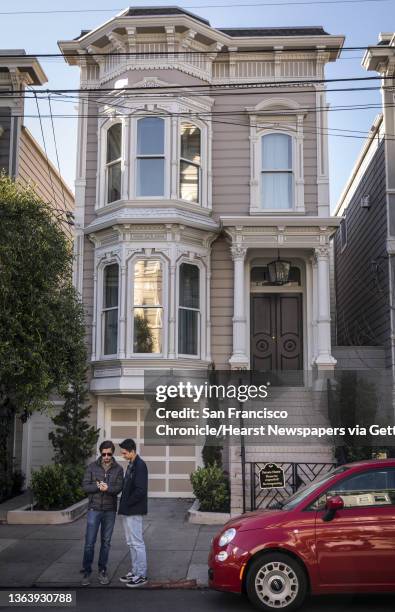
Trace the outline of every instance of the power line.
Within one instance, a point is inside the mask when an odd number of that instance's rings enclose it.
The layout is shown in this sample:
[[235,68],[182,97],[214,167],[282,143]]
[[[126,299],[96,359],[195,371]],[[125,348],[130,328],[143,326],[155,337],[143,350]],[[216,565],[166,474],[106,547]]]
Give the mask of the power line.
[[[273,6],[277,7],[286,6],[314,5],[351,4],[357,4],[387,2],[390,0],[313,0],[309,1],[283,2],[271,2],[244,4],[224,4],[186,5],[181,7],[186,9],[213,8],[226,8],[230,7],[234,8],[255,7],[268,7]],[[0,15],[21,15],[44,14],[65,14],[76,13],[74,14],[90,13],[118,12],[124,10],[121,8],[109,8],[107,9],[64,9],[25,11],[6,11],[0,12]]]
[[54,204],[56,201],[56,199],[54,186],[52,178],[52,174],[50,168],[49,160],[47,152],[46,143],[43,128],[42,119],[39,107],[37,96],[35,98],[37,109],[38,116],[40,124],[42,138],[45,155],[47,163],[47,168],[54,199]]
[[[222,50],[196,50],[190,49],[182,51],[115,51],[98,51],[82,54],[77,52],[59,53],[41,53],[19,54],[12,54],[13,58],[35,59],[36,58],[61,58],[66,59],[72,57],[76,57],[80,59],[85,59],[97,57],[126,57],[137,58],[141,56],[145,58],[161,56],[162,60],[164,56],[171,57],[201,55],[213,55],[263,54],[268,53],[273,54],[277,49],[269,47],[262,49],[237,49],[236,51]],[[376,49],[382,50],[386,48],[380,45],[346,46],[338,46],[332,47],[330,46],[318,47],[313,44],[309,46],[284,47],[278,51],[284,54],[292,52],[310,52],[319,53],[333,51],[337,52],[350,51],[365,51],[369,49],[375,50]],[[390,0],[380,0],[384,2]]]
[[[50,113],[52,129],[54,144],[56,156],[57,164],[59,175],[61,178],[61,173],[59,160],[57,143],[53,118],[52,108],[51,103],[51,98],[49,94],[48,97],[48,102]],[[62,179],[60,182],[64,207],[67,209],[64,188]]]

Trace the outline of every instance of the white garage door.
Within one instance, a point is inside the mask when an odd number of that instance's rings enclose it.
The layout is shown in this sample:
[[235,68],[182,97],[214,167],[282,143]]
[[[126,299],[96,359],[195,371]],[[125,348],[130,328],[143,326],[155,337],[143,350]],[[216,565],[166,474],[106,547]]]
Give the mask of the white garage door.
[[145,409],[143,400],[132,397],[110,397],[104,399],[104,413],[106,438],[112,440],[116,446],[116,458],[125,468],[125,464],[119,454],[120,450],[117,444],[126,438],[133,438],[137,445],[137,451],[147,464],[149,473],[149,496],[154,497],[192,497],[192,491],[189,476],[196,468],[200,464],[201,448],[193,446],[174,446],[144,445],[144,423]]

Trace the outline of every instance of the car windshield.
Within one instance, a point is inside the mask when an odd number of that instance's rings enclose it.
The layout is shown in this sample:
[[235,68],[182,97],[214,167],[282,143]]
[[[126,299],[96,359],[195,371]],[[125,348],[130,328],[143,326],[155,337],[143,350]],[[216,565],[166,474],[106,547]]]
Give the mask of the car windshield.
[[333,478],[339,474],[344,472],[349,468],[342,466],[333,471],[326,473],[307,485],[301,487],[298,491],[281,503],[281,509],[289,510],[294,508],[305,499],[313,492],[323,484],[330,481]]

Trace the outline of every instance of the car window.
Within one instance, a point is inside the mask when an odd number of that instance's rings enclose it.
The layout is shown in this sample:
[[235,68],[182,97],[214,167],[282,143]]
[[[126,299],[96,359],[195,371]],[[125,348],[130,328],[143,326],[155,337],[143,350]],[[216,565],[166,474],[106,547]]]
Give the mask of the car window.
[[311,494],[314,490],[322,485],[325,481],[329,481],[339,474],[349,469],[345,466],[341,466],[335,470],[321,475],[307,485],[303,486],[295,493],[281,503],[281,508],[285,510],[289,510],[294,508]]
[[345,508],[373,506],[395,505],[395,468],[384,468],[371,470],[350,476],[330,487],[318,498],[314,501],[310,508],[313,509],[321,509],[325,508],[326,498],[339,495],[343,498]]

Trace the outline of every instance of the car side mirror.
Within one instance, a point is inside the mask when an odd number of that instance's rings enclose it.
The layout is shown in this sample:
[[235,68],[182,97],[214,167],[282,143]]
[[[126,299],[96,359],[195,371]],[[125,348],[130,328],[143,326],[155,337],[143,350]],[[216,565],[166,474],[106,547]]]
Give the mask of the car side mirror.
[[326,507],[326,512],[323,518],[324,521],[327,522],[331,521],[334,517],[337,511],[344,508],[344,501],[342,497],[338,495],[330,497],[326,500],[325,509]]

